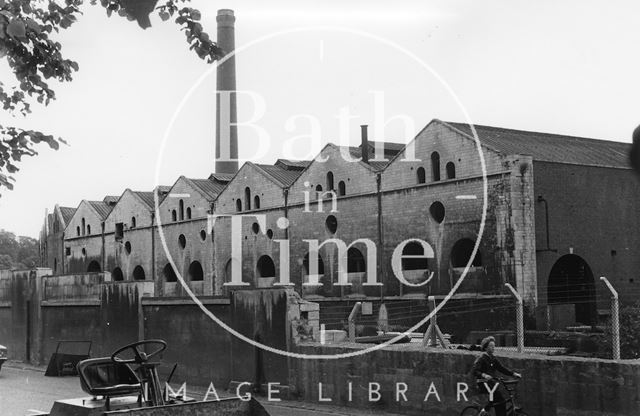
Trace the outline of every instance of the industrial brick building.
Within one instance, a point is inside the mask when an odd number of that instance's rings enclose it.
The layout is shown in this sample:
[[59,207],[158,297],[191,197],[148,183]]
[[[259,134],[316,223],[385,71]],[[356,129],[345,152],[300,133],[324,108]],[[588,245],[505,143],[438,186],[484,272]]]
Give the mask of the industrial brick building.
[[[629,144],[475,125],[486,167],[487,207],[484,229],[475,258],[470,259],[483,217],[483,187],[485,183],[478,149],[469,125],[432,120],[408,145],[384,143],[384,158],[374,158],[376,143],[364,138],[360,147],[344,148],[329,143],[313,161],[278,160],[274,165],[246,163],[234,174],[213,174],[205,180],[180,177],[172,187],[159,186],[152,192],[124,191],[120,198],[105,197],[103,201],[83,201],[75,208],[57,206],[46,218],[41,237],[43,266],[50,267],[55,275],[109,271],[114,281],[153,280],[155,297],[185,296],[176,274],[180,274],[195,294],[222,298],[233,288],[231,268],[240,267],[243,284],[263,288],[279,281],[284,258],[291,283],[300,294],[319,303],[325,323],[338,325],[342,319],[327,311],[342,311],[356,300],[371,300],[377,309],[382,303],[390,307],[390,320],[402,328],[424,316],[426,296],[445,297],[469,265],[467,276],[456,292],[451,305],[459,303],[450,326],[457,323],[466,330],[495,321],[495,311],[481,307],[482,303],[511,302],[503,285],[509,281],[525,299],[530,323],[542,328],[575,323],[595,324],[607,308],[609,295],[597,277],[607,275],[626,301],[634,299],[640,266],[640,186],[628,163]],[[351,246],[341,254],[336,244],[321,244],[318,254],[317,276],[310,276],[309,240],[323,241],[337,238]],[[433,251],[431,258],[424,258],[427,249],[416,240],[401,247],[404,256],[399,265],[410,286],[397,279],[392,264],[393,251],[407,239],[423,239]],[[241,232],[241,258],[231,256],[231,216],[244,215]],[[339,285],[341,260],[346,266],[348,285]],[[370,271],[375,270],[377,285],[365,285]],[[375,250],[374,270],[367,263],[369,250]],[[289,246],[289,257],[280,257],[285,239]],[[253,215],[265,215],[263,228]],[[317,277],[319,286],[303,285]],[[428,284],[415,287],[434,272]],[[229,215],[211,221],[211,215]],[[289,227],[277,222],[286,217]],[[156,212],[154,194],[160,203]]]

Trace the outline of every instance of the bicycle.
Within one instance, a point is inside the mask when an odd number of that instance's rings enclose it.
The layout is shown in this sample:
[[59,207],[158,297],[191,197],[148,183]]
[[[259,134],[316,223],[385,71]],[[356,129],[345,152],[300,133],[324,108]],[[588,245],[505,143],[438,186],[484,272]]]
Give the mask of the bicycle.
[[[494,377],[493,380],[495,380],[505,388],[509,396],[506,400],[493,404],[489,402],[483,407],[476,405],[471,405],[464,408],[460,414],[460,416],[489,416],[494,413],[489,410],[497,404],[506,404],[507,406],[506,412],[507,416],[528,416],[528,414],[520,407],[516,404],[515,395],[516,386],[520,379],[506,379],[498,377]],[[487,380],[477,380],[478,384]],[[484,410],[486,407],[489,411]]]

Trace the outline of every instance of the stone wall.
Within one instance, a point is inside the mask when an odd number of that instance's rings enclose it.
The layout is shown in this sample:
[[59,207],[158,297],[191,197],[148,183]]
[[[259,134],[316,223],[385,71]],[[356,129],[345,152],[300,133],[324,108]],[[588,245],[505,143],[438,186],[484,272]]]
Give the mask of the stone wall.
[[[464,390],[464,386],[457,383],[467,383],[470,389],[466,397],[470,401],[485,402],[486,398],[471,394],[472,380],[468,374],[478,353],[460,350],[423,349],[420,344],[404,344],[390,347],[349,358],[328,360],[296,360],[291,372],[291,382],[300,399],[313,402],[320,401],[319,384],[322,383],[322,397],[327,404],[364,408],[414,415],[457,415],[468,404],[458,392]],[[519,402],[530,415],[543,415],[592,416],[605,414],[611,416],[640,414],[640,393],[636,384],[640,377],[640,364],[636,362],[620,362],[570,357],[553,357],[533,355],[522,356],[497,352],[502,364],[523,374],[523,379],[518,388]],[[331,345],[307,344],[298,346],[298,352],[306,354],[341,354],[362,351],[367,346],[355,344]],[[369,400],[369,383],[379,383],[380,401]],[[396,383],[406,383],[406,402],[402,395],[396,396],[396,389],[403,390],[405,386]],[[349,401],[349,383],[352,384],[352,397]]]

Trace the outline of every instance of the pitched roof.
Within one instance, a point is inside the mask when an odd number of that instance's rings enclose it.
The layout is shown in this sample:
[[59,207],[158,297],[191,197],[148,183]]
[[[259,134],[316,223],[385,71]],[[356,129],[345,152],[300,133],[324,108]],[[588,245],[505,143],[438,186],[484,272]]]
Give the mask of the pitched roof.
[[59,207],[60,212],[64,221],[65,225],[69,223],[70,219],[72,218],[76,211],[76,208],[70,207]]
[[[384,161],[374,161],[370,160],[367,164],[372,168],[377,171],[383,170],[388,164],[390,160]],[[350,155],[354,158],[362,158],[362,151],[361,147],[350,146],[349,151]],[[371,158],[375,157],[371,154]],[[343,145],[339,147],[344,148]]]
[[119,198],[119,196],[108,196],[110,195],[103,197],[103,202],[107,203],[108,204],[112,204],[112,205],[116,204]]
[[[552,162],[605,167],[630,168],[629,155],[631,144],[618,142],[546,133],[526,131],[479,125],[474,125],[479,139],[483,145],[505,154],[519,154],[532,156],[534,160]],[[445,124],[469,136],[473,137],[472,131],[468,123],[442,122]]]
[[225,183],[209,179],[192,179],[188,178],[188,180],[202,192],[207,198],[207,200],[211,202],[216,199],[216,198],[224,187],[225,187]]
[[214,180],[219,182],[226,183],[232,180],[235,175],[236,174],[220,173],[212,173],[209,177],[210,180]]
[[278,159],[274,165],[282,168],[288,170],[303,170],[308,167],[311,161],[305,160],[296,160],[282,159]]
[[87,201],[95,210],[98,214],[103,220],[107,217],[112,210],[113,206],[103,201]]
[[153,208],[155,206],[154,197],[154,192],[148,191],[131,191],[141,199],[149,208]]
[[[402,143],[389,142],[369,141],[369,145],[370,155],[374,156],[376,147],[382,142],[385,157],[392,157],[401,152],[405,148],[406,144]],[[362,148],[362,144],[357,147]]]
[[278,166],[263,164],[254,164],[275,181],[283,187],[289,187],[301,175],[302,171],[298,170],[287,170],[282,168]]

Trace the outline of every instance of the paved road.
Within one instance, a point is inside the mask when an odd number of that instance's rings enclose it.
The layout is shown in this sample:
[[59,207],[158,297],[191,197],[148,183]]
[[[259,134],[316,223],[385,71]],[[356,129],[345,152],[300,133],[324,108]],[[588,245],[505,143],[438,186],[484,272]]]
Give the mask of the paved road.
[[[31,415],[38,411],[48,411],[55,400],[61,398],[69,398],[87,396],[80,388],[78,377],[45,377],[42,369],[22,366],[21,364],[10,363],[4,365],[0,373],[0,416],[26,416]],[[276,404],[260,400],[272,416],[336,416],[351,415],[355,416],[380,415],[383,413],[370,411],[303,403],[282,401]],[[200,398],[198,394],[189,394],[196,398]]]
[[0,413],[4,416],[22,416],[34,413],[29,410],[49,411],[55,399],[62,397],[75,397],[84,395],[80,388],[77,377],[62,377],[56,378],[44,377],[44,372],[32,369],[18,368],[4,364],[0,373]]

